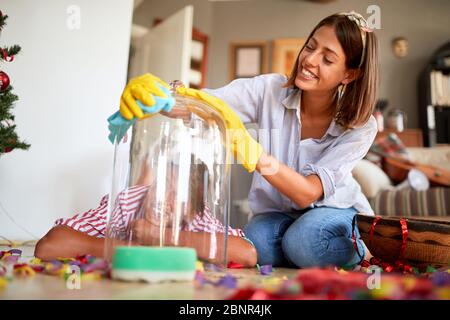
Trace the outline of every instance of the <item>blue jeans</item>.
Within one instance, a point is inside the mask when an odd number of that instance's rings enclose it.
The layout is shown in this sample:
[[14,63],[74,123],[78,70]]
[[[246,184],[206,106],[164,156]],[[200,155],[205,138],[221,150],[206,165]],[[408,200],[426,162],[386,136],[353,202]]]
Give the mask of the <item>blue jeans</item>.
[[[303,268],[314,267],[354,265],[360,262],[361,258],[357,253],[351,238],[352,234],[352,219],[357,212],[354,208],[340,209],[329,207],[318,207],[305,210],[300,216],[295,218],[285,213],[265,213],[254,216],[244,229],[247,238],[251,240],[256,247],[259,265],[271,265],[281,267],[298,267]],[[362,240],[357,240],[359,252],[364,257],[365,251]],[[356,226],[355,231],[356,239],[359,239],[359,232]]]

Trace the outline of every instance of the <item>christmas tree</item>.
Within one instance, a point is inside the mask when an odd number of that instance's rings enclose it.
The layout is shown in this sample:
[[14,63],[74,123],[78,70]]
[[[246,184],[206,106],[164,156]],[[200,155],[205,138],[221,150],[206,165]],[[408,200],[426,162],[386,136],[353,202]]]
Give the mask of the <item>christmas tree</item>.
[[[12,113],[13,104],[18,100],[18,96],[12,93],[13,88],[10,84],[10,80],[6,72],[0,71],[0,156],[15,149],[28,149],[30,145],[20,140],[15,130],[16,126],[14,120],[14,116]],[[21,49],[18,45],[0,48],[0,62],[11,62],[14,60],[14,56],[18,54]],[[7,16],[0,11],[0,34],[3,28],[6,24]]]

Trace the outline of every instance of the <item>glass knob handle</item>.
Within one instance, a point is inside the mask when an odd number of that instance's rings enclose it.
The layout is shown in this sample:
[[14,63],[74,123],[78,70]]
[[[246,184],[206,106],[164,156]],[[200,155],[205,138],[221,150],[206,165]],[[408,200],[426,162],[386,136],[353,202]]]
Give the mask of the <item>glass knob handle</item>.
[[174,93],[175,95],[177,88],[181,87],[185,87],[184,83],[180,80],[175,80],[171,82],[170,81],[169,87],[170,85],[170,91],[173,95]]

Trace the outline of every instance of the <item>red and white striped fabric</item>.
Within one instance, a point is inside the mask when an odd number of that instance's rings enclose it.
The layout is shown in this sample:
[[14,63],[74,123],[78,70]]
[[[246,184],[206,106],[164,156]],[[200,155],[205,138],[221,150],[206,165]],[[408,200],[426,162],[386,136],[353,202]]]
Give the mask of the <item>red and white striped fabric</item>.
[[[107,213],[109,196],[105,194],[102,198],[99,205],[96,209],[92,209],[67,219],[61,218],[55,221],[55,226],[62,225],[67,226],[73,229],[101,239],[105,237],[107,221]],[[115,229],[121,232],[126,232],[127,227],[139,209],[142,202],[146,195],[148,190],[148,186],[136,186],[123,191],[118,195],[115,208],[112,214],[111,223],[115,225]],[[191,223],[187,224],[184,228],[185,231],[214,233],[216,232],[225,233],[225,227],[220,221],[212,216],[209,208],[205,207],[203,214],[197,214]],[[228,227],[228,235],[245,237],[244,232],[240,229]]]

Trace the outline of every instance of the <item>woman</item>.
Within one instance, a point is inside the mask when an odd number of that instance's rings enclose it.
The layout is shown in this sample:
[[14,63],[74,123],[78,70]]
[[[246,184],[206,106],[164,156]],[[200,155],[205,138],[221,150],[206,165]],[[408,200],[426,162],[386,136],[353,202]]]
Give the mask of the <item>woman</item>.
[[[366,252],[362,241],[352,242],[352,219],[356,213],[374,214],[351,173],[355,164],[365,156],[377,133],[377,127],[373,114],[378,84],[378,53],[376,37],[360,14],[352,12],[333,15],[324,19],[314,28],[300,52],[289,79],[277,74],[264,75],[249,79],[239,79],[220,89],[197,91],[188,89],[177,92],[204,99],[221,111],[227,122],[229,129],[243,129],[242,123],[255,122],[266,134],[260,136],[259,143],[255,142],[246,131],[232,139],[231,146],[238,158],[249,171],[256,169],[249,195],[249,204],[254,215],[244,230],[245,234],[255,245],[258,263],[279,266],[307,267],[333,265],[343,266],[357,264],[361,259],[354,248],[356,244],[360,253]],[[148,75],[131,81],[125,90],[121,102],[121,113],[126,118],[143,117],[142,104],[136,104],[137,98],[150,107],[146,93],[160,95],[158,87],[162,82],[154,76]],[[239,119],[234,118],[231,109],[238,115]]]
[[[257,165],[258,172],[265,166],[280,166],[278,173],[271,175],[255,176],[249,198],[255,213],[262,213],[254,216],[244,230],[247,236],[257,247],[258,263],[271,264],[278,266],[291,265],[302,267],[357,264],[360,260],[351,238],[352,217],[358,212],[374,214],[351,174],[353,167],[367,152],[376,136],[377,128],[372,114],[375,102],[378,80],[378,59],[376,36],[366,26],[364,19],[357,13],[333,15],[321,21],[312,31],[299,55],[291,75],[285,85],[283,78],[277,77],[261,81],[270,81],[274,89],[278,83],[284,87],[265,94],[273,103],[265,110],[274,109],[278,101],[277,111],[269,116],[261,109],[259,123],[267,124],[281,129],[281,150],[270,155],[263,153]],[[364,252],[363,242],[357,241],[359,252]]]
[[[251,208],[255,215],[243,231],[256,246],[259,263],[280,266],[294,265],[298,267],[306,267],[332,265],[353,265],[362,260],[357,254],[351,239],[351,222],[357,212],[374,214],[351,174],[353,167],[368,151],[377,133],[377,126],[372,114],[375,102],[378,80],[378,58],[376,36],[366,26],[361,16],[353,13],[333,15],[321,21],[311,33],[299,55],[295,66],[287,82],[280,76],[267,76],[232,84],[227,88],[209,92],[229,102],[231,106],[239,105],[233,100],[237,87],[248,88],[249,97],[264,102],[251,113],[252,104],[240,109],[244,119],[257,120],[260,126],[267,128],[280,128],[281,149],[272,151],[271,144],[263,142],[263,149],[271,151],[271,155],[262,154],[256,168],[259,173],[266,166],[280,168],[275,175],[255,175],[249,197]],[[364,252],[363,242],[357,241],[360,254]],[[254,92],[261,92],[260,96],[256,98]]]

